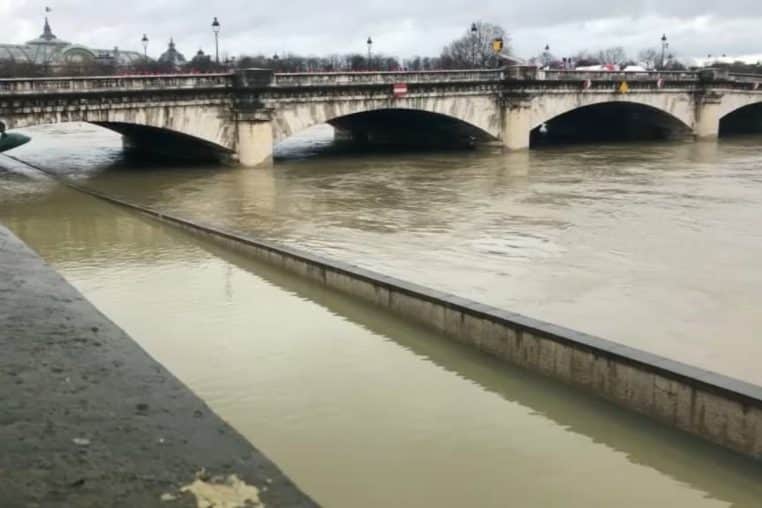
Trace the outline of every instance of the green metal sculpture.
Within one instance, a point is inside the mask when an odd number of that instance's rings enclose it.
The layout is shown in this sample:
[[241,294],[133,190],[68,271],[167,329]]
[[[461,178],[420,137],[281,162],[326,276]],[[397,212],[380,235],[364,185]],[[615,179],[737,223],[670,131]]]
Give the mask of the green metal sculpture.
[[24,135],[16,133],[7,133],[5,124],[0,121],[0,153],[20,146],[30,141],[30,138]]

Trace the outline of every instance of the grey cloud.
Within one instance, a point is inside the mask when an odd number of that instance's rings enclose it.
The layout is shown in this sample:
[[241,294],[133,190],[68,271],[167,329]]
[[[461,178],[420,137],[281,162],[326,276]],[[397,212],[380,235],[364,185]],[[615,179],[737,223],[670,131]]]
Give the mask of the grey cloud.
[[[210,25],[213,16],[218,16],[223,24],[221,36],[223,50],[231,54],[288,51],[311,54],[365,51],[364,39],[372,34],[378,51],[403,56],[414,54],[436,54],[447,41],[461,34],[475,18],[500,24],[513,34],[516,51],[527,56],[535,54],[548,42],[559,52],[573,53],[580,49],[622,45],[633,52],[643,47],[657,45],[661,33],[668,32],[674,49],[683,55],[760,53],[762,48],[756,37],[757,27],[762,19],[762,2],[746,0],[643,0],[619,1],[583,0],[513,0],[483,0],[477,3],[458,0],[368,0],[286,1],[220,0],[216,2],[192,0],[59,0],[52,3],[51,23],[61,38],[94,46],[139,49],[141,35],[146,32],[151,40],[150,52],[157,54],[165,48],[169,38],[173,36],[184,53],[191,53],[200,48],[210,51],[214,45]],[[37,35],[41,28],[44,0],[0,0],[7,42],[20,42]]]

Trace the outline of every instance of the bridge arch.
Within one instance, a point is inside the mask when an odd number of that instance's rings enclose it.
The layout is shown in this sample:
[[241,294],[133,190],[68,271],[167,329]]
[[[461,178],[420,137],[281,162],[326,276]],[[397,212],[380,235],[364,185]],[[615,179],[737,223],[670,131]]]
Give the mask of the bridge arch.
[[110,104],[102,108],[63,108],[59,110],[46,110],[38,112],[21,112],[17,115],[4,115],[2,119],[9,129],[32,127],[41,125],[83,122],[94,124],[122,134],[130,145],[144,148],[150,151],[170,152],[176,155],[191,157],[226,157],[236,149],[236,125],[229,118],[226,107],[221,105],[161,105],[139,108],[121,107]]
[[723,135],[753,133],[762,133],[762,97],[756,96],[735,94],[733,97],[723,97],[722,108],[720,112],[719,125],[719,135]]
[[691,135],[695,119],[695,112],[688,98],[684,101],[673,98],[655,97],[617,97],[612,99],[610,94],[606,97],[599,96],[585,97],[586,94],[578,94],[573,100],[565,99],[557,100],[555,105],[552,101],[535,102],[532,108],[531,134],[530,143],[535,144],[543,141],[588,141],[642,139],[665,139],[682,138]]
[[115,132],[123,136],[125,147],[142,152],[182,159],[202,160],[207,161],[211,160],[228,159],[234,150],[208,140],[170,129],[137,124],[118,122],[87,122]]
[[456,135],[472,136],[479,140],[498,140],[501,134],[501,119],[495,96],[488,94],[471,97],[466,101],[450,97],[419,97],[392,99],[388,98],[377,100],[341,100],[326,102],[306,102],[281,105],[273,114],[273,136],[276,144],[301,131],[319,124],[330,124],[340,129],[353,131],[404,128],[409,131],[411,127],[430,127],[444,133],[448,131]]
[[648,93],[620,95],[589,93],[579,93],[574,95],[568,94],[551,95],[543,98],[535,98],[532,102],[532,122],[531,129],[535,129],[545,123],[564,114],[586,107],[613,103],[638,105],[653,110],[659,111],[679,121],[690,129],[695,121],[695,114],[692,99],[688,94],[668,94]]

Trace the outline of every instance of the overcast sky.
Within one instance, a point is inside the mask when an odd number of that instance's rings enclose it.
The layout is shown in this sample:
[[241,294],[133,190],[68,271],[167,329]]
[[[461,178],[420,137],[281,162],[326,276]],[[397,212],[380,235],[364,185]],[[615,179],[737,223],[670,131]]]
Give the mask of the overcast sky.
[[170,36],[174,36],[180,50],[188,56],[200,48],[213,52],[214,41],[210,25],[213,17],[218,16],[222,25],[221,51],[234,55],[242,54],[295,52],[305,54],[365,52],[365,39],[371,34],[375,51],[405,57],[415,54],[437,55],[444,44],[463,33],[474,19],[500,24],[511,34],[516,54],[526,57],[537,55],[547,43],[558,57],[574,54],[579,50],[621,45],[634,54],[644,47],[657,47],[662,33],[668,34],[671,50],[683,57],[701,57],[709,54],[748,55],[762,53],[762,0],[377,0],[49,0],[0,0],[3,42],[21,43],[40,35],[45,6],[51,6],[50,20],[54,31],[59,38],[93,47],[142,50],[140,39],[145,32],[150,39],[149,53],[156,56],[165,49]]

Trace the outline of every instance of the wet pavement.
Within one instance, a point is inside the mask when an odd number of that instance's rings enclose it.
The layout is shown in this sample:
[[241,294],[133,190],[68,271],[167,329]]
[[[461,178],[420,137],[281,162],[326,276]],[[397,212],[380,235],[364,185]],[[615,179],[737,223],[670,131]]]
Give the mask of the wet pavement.
[[271,462],[211,410],[208,406],[94,307],[47,264],[7,230],[0,225],[0,351],[0,504],[5,507],[197,506],[197,500],[233,499],[228,506],[259,506],[316,506]]

